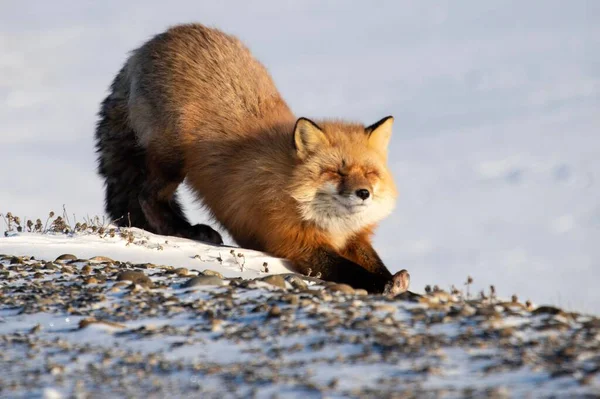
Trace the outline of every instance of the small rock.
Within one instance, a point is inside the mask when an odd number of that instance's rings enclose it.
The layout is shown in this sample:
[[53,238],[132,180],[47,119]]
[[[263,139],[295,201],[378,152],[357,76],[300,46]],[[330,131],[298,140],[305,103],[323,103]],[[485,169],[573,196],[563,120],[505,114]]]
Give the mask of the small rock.
[[91,278],[88,278],[84,280],[85,284],[98,284],[99,281],[94,277],[89,277]]
[[299,299],[297,295],[291,294],[289,294],[282,297],[282,300],[292,305],[298,305],[299,301]]
[[189,288],[199,286],[204,286],[215,285],[220,286],[224,285],[223,280],[217,276],[205,275],[194,277],[185,282],[182,286],[184,288]]
[[332,284],[328,286],[327,285],[327,289],[332,292],[340,292],[346,294],[354,294],[355,292],[354,288],[346,284]]
[[104,256],[95,256],[89,259],[91,261],[97,262],[114,263],[114,259],[113,261],[111,258]]
[[119,328],[121,329],[126,328],[126,326],[122,324],[104,320],[99,320],[93,317],[89,317],[91,318],[82,319],[79,323],[78,327],[81,329],[85,328],[92,324],[100,324],[115,328]]
[[38,323],[28,332],[31,334],[35,334],[41,331],[42,330],[42,326]]
[[78,259],[75,255],[71,254],[64,254],[59,256],[58,256],[55,261],[57,262],[62,261],[70,261]]
[[285,289],[286,289],[285,279],[280,275],[272,275],[262,278],[261,281],[262,281],[280,288]]
[[155,268],[156,266],[155,264],[151,263],[145,263],[141,264],[137,264],[134,266],[143,269]]
[[43,269],[52,270],[59,270],[59,266],[56,265],[52,262],[47,262],[43,265]]
[[188,269],[183,267],[181,267],[174,270],[174,273],[181,277],[184,277],[189,275],[190,274]]
[[24,264],[24,261],[22,257],[16,256],[14,256],[10,258],[10,264]]
[[86,275],[91,273],[92,271],[92,270],[91,266],[87,265],[84,265],[81,270],[81,274],[82,274]]
[[268,313],[268,317],[280,317],[282,312],[280,307],[276,305],[273,305],[270,309]]
[[214,332],[218,332],[222,330],[222,328],[223,320],[217,319],[213,319],[211,322],[211,331]]
[[229,286],[233,287],[246,288],[256,288],[257,284],[258,283],[254,280],[246,280],[239,278],[235,278],[231,279],[228,279],[229,283]]
[[500,337],[505,338],[510,338],[515,333],[515,329],[512,327],[506,327],[498,330],[498,333]]
[[208,269],[205,270],[201,273],[206,276],[213,276],[217,277],[221,279],[224,279],[223,275],[220,273],[219,272]]
[[477,309],[475,313],[475,316],[481,316],[487,319],[497,319],[501,317],[500,313],[496,311],[493,307],[489,306],[487,306],[478,308]]
[[33,276],[34,279],[39,279],[44,277],[44,274],[40,272],[36,272]]
[[117,281],[131,281],[132,283],[140,285],[144,287],[151,287],[152,283],[151,279],[142,272],[138,271],[125,271],[120,273],[117,277]]
[[307,283],[300,277],[296,275],[289,275],[286,279],[287,282],[291,284],[294,289],[297,289],[302,291],[307,289],[308,287]]
[[305,298],[300,301],[300,306],[304,308],[304,307],[313,306],[315,304],[312,300]]
[[596,318],[592,318],[592,319],[587,321],[583,323],[583,327],[586,329],[592,330],[593,329],[600,329],[600,319]]
[[395,305],[383,303],[381,304],[377,304],[373,305],[373,310],[376,311],[380,311],[388,313],[394,313],[397,309]]
[[314,295],[324,302],[330,302],[333,298],[333,296],[327,290],[323,289],[316,291],[314,291],[313,295]]
[[535,315],[542,314],[559,315],[563,315],[564,313],[561,309],[551,306],[540,306],[532,312]]
[[357,296],[367,296],[368,294],[368,292],[364,289],[355,289],[354,295],[355,294]]
[[422,298],[422,296],[418,294],[414,293],[410,291],[405,291],[395,296],[394,299],[412,302],[419,302]]

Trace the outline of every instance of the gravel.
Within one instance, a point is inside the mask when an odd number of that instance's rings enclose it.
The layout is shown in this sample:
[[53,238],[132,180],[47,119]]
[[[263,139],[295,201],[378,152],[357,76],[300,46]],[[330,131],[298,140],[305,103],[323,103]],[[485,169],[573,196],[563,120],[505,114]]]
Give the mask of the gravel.
[[204,397],[334,397],[510,397],[514,396],[553,397],[595,396],[600,394],[600,320],[595,316],[569,312],[550,306],[539,306],[495,298],[466,298],[437,288],[422,294],[408,291],[394,298],[369,294],[342,284],[333,284],[295,274],[275,275],[255,280],[229,279],[209,271],[200,272],[168,266],[128,263],[99,256],[86,260],[66,254],[53,261],[2,255],[0,261],[0,396],[5,397]]

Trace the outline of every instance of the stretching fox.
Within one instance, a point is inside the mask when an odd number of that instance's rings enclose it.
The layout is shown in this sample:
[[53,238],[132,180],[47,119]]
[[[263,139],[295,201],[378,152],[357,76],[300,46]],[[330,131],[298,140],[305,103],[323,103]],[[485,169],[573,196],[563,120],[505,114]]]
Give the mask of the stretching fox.
[[267,71],[235,37],[198,24],[175,26],[156,36],[133,52],[112,83],[110,95],[102,103],[95,137],[99,161],[99,172],[106,181],[106,212],[121,225],[131,225],[161,234],[191,238],[216,244],[222,244],[221,236],[208,225],[189,225],[174,192],[184,179],[218,222],[224,226],[239,245],[289,259],[297,272],[319,274],[324,279],[348,284],[380,293],[393,282],[392,276],[371,246],[370,237],[376,224],[392,211],[396,196],[395,186],[386,165],[387,149],[394,118],[387,117],[370,126],[338,121],[314,121],[304,118],[296,118],[280,95]]

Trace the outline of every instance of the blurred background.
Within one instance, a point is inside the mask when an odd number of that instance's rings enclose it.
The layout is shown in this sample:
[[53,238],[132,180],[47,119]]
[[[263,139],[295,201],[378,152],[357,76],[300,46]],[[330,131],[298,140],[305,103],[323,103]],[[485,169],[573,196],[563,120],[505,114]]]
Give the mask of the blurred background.
[[[171,25],[186,22],[202,22],[239,36],[268,68],[283,95],[298,116],[348,118],[369,124],[390,113],[396,118],[389,159],[401,194],[394,214],[382,224],[375,237],[375,246],[392,272],[406,267],[412,274],[412,289],[420,292],[427,283],[462,288],[468,274],[474,278],[473,292],[495,285],[498,295],[554,304],[583,311],[600,313],[600,108],[600,1],[472,1],[454,2],[386,1],[366,2],[324,1],[117,1],[88,2],[60,1],[4,1],[0,4],[0,213],[10,211],[21,217],[44,218],[51,209],[62,214],[62,205],[78,217],[103,214],[103,186],[96,174],[93,138],[98,106],[129,51]],[[207,221],[200,208],[186,196],[187,211],[193,221]]]

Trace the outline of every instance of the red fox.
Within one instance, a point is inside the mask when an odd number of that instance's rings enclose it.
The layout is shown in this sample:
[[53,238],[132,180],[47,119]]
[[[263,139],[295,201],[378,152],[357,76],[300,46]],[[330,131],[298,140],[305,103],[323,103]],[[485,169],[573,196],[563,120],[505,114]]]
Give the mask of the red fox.
[[266,252],[289,260],[296,271],[380,293],[393,278],[371,245],[370,237],[377,223],[392,212],[397,194],[394,183],[386,164],[388,144],[392,130],[393,117],[385,117],[371,126],[332,120],[317,121],[295,117],[279,93],[266,69],[237,38],[197,23],[173,27],[153,38],[133,52],[112,83],[110,94],[102,103],[95,136],[101,174],[106,184],[105,204],[107,213],[121,225],[131,225],[161,234],[185,237],[222,245],[221,235],[207,225],[190,225],[174,193],[184,178],[199,200],[240,246]]

